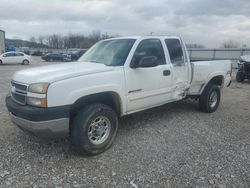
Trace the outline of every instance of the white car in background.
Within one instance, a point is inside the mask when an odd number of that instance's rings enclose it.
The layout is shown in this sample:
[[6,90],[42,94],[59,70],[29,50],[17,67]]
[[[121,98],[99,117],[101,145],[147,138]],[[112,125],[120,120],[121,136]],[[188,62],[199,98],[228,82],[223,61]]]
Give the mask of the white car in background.
[[17,52],[13,51],[11,52],[7,52],[0,55],[0,64],[19,64],[28,65],[31,61],[31,57],[28,55],[22,52]]

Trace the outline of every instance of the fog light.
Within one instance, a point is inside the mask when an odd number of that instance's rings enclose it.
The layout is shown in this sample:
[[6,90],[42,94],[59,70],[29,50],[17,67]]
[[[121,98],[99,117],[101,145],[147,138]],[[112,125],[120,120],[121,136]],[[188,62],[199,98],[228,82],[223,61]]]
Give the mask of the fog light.
[[47,107],[47,99],[45,98],[41,98],[27,97],[27,104],[32,106],[41,107]]

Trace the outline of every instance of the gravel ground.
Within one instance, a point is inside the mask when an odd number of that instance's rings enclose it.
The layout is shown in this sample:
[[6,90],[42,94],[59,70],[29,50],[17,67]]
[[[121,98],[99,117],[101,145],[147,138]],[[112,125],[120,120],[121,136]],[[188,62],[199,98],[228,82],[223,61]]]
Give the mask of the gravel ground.
[[221,104],[218,110],[212,114],[199,113],[197,102],[190,100],[170,104],[142,112],[121,119],[118,135],[113,146],[103,154],[89,158],[78,156],[71,152],[68,140],[63,140],[45,143],[36,138],[25,134],[10,122],[5,105],[5,96],[9,90],[9,84],[12,74],[18,70],[45,64],[36,62],[29,66],[13,65],[0,66],[0,187],[134,187],[238,187],[250,187],[250,82],[238,84],[234,82],[231,86],[223,91]]

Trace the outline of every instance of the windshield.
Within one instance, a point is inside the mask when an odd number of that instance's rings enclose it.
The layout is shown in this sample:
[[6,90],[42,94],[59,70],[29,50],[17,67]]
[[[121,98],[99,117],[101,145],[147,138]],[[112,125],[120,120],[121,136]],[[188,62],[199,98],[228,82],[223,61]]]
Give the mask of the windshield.
[[113,39],[115,40],[111,40],[103,41],[99,42],[87,51],[78,61],[99,63],[111,66],[123,66],[129,53],[135,41],[135,39]]

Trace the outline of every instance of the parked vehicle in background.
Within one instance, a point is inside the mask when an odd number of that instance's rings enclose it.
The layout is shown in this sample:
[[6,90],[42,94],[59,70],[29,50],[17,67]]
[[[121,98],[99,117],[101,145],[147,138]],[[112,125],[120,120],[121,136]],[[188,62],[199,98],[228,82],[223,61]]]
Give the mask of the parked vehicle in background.
[[81,50],[72,51],[74,52],[70,53],[71,62],[72,61],[76,61],[88,50],[84,49],[79,49]]
[[39,50],[35,50],[37,51],[33,51],[30,55],[35,56],[43,56],[43,53]]
[[19,64],[28,65],[31,61],[31,57],[28,55],[22,52],[19,52],[13,51],[11,52],[7,52],[0,55],[0,64]]
[[71,143],[77,152],[92,155],[98,154],[108,149],[116,137],[119,117],[175,101],[179,101],[188,98],[198,99],[200,110],[206,113],[211,113],[216,111],[220,103],[221,89],[230,85],[232,72],[231,61],[207,61],[191,63],[184,43],[179,37],[155,36],[148,37],[126,37],[110,39],[99,42],[90,49],[76,62],[22,70],[15,73],[11,83],[11,95],[6,97],[6,104],[13,122],[19,127],[40,137],[50,138],[70,136]]
[[22,47],[18,48],[18,51],[22,52],[28,55],[30,55],[30,48],[28,47]]
[[246,79],[250,80],[250,55],[244,55],[246,56],[241,56],[239,61],[238,64],[238,71],[236,75],[236,78],[237,82],[242,82]]
[[66,61],[70,61],[70,56],[66,55],[68,54],[58,53],[49,53],[42,56],[42,58],[43,60],[51,62],[53,61],[57,61],[61,62]]

